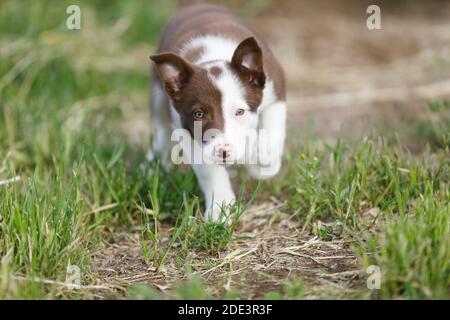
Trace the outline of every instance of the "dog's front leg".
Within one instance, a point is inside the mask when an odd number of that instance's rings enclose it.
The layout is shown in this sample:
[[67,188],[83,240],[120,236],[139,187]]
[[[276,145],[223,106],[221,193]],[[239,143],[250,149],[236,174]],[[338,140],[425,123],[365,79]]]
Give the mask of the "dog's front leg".
[[259,180],[271,178],[278,173],[281,167],[282,156],[283,152],[285,139],[286,121],[287,106],[285,101],[279,101],[268,106],[261,112],[258,127],[258,138],[253,150],[252,164],[246,165],[248,173],[254,178]]
[[152,162],[157,159],[160,160],[163,167],[166,171],[170,171],[172,164],[170,161],[171,141],[171,128],[169,110],[169,103],[167,97],[159,83],[155,83],[153,86],[151,96],[151,116],[153,131],[153,139],[151,148],[146,157],[148,161]]
[[207,220],[220,221],[222,208],[226,209],[226,207],[234,203],[235,197],[226,168],[223,166],[212,164],[193,164],[192,166],[204,195],[206,207],[205,212],[205,219]]

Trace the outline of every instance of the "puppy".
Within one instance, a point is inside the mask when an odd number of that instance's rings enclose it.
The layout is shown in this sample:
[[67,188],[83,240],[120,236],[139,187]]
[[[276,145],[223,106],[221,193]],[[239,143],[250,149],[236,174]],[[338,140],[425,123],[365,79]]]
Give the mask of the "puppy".
[[220,220],[225,207],[233,204],[235,197],[227,170],[230,164],[243,164],[252,178],[266,179],[274,176],[280,170],[285,136],[286,111],[285,82],[283,70],[269,48],[254,30],[221,7],[204,4],[184,5],[165,27],[156,54],[150,57],[153,62],[151,104],[152,122],[154,131],[152,149],[148,155],[149,161],[159,157],[167,169],[178,153],[172,144],[178,136],[174,132],[183,133],[183,143],[178,144],[184,159],[191,164],[205,197],[205,219]]

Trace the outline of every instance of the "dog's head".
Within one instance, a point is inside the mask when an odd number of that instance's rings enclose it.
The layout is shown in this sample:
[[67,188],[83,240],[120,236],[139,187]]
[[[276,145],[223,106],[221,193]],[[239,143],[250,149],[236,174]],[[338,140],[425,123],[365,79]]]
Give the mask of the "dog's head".
[[262,100],[266,78],[263,68],[262,50],[253,37],[250,37],[241,42],[234,51],[231,61],[219,60],[195,65],[173,53],[162,53],[150,57],[155,63],[167,94],[170,98],[172,104],[180,116],[183,127],[194,137],[194,130],[195,124],[201,124],[202,132],[202,150],[204,159],[217,163],[233,163],[241,160],[246,154],[248,146],[246,137],[252,130],[256,132],[258,121],[257,110]]

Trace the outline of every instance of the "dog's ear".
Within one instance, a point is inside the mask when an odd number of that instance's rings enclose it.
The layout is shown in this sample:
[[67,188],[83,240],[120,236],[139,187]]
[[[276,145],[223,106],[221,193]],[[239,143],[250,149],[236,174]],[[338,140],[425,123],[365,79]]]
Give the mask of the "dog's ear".
[[250,85],[258,87],[263,88],[265,84],[266,78],[263,68],[263,60],[262,51],[255,38],[253,37],[249,37],[244,40],[239,44],[234,53],[231,62],[232,65],[240,74]]
[[183,90],[191,78],[195,71],[195,66],[174,53],[160,53],[149,57],[155,63],[161,78],[164,83],[167,94],[175,101],[180,101]]

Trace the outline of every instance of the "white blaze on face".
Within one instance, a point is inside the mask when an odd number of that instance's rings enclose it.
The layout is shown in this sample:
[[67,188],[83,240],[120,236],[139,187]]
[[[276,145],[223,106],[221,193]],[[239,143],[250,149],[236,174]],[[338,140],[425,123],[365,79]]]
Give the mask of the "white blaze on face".
[[232,57],[235,50],[239,43],[231,39],[229,39],[218,36],[206,35],[208,36],[202,36],[192,39],[186,43],[181,51],[181,56],[185,53],[194,48],[203,48],[202,53],[193,63],[198,64],[204,63],[210,61],[217,61],[219,60],[230,61]]
[[[223,157],[218,156],[216,149],[225,146],[229,155],[224,163],[227,163],[248,163],[252,150],[251,145],[255,143],[257,135],[258,116],[256,112],[251,112],[245,98],[244,88],[239,79],[231,71],[228,64],[231,60],[239,43],[233,39],[209,35],[192,39],[185,44],[181,52],[182,55],[190,50],[198,48],[202,48],[201,53],[193,62],[208,70],[215,66],[220,68],[221,72],[215,75],[209,72],[210,79],[217,87],[220,91],[222,96],[222,104],[221,106],[224,123],[223,133],[214,132],[210,135],[215,137],[211,139],[205,131],[206,138],[209,142],[203,145],[202,150],[204,162],[211,163],[223,163]],[[244,109],[243,115],[236,115],[237,109]],[[244,61],[244,64],[249,63],[249,61]]]
[[[223,132],[215,136],[204,148],[204,157],[212,155],[214,162],[237,163],[244,163],[249,156],[250,146],[256,135],[256,131],[258,120],[258,116],[255,112],[251,112],[245,98],[244,88],[240,80],[234,75],[225,62],[216,62],[207,64],[208,69],[213,67],[220,68],[221,72],[217,75],[210,75],[210,78],[216,86],[221,91],[221,106],[224,123]],[[217,151],[225,147],[228,154],[225,162],[223,158]]]

